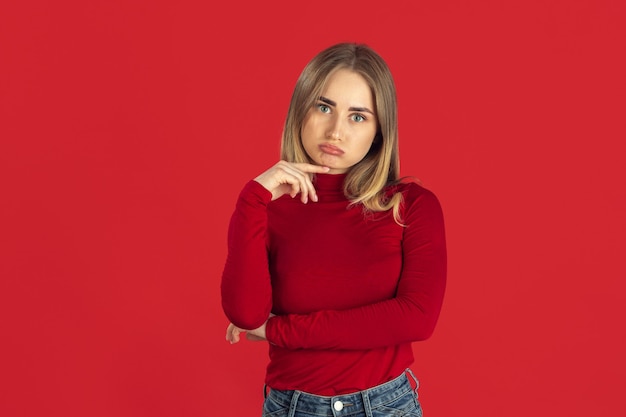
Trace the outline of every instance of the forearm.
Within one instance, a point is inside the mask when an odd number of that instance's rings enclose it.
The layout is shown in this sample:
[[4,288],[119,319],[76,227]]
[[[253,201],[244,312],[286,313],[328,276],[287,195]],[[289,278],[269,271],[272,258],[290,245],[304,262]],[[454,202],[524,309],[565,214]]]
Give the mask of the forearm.
[[370,349],[424,340],[430,337],[438,320],[442,305],[445,288],[445,264],[437,266],[438,271],[430,277],[431,284],[427,290],[413,293],[406,292],[392,299],[368,305],[341,311],[327,310],[302,315],[292,314],[273,317],[268,321],[266,329],[267,339],[278,346],[293,349]]

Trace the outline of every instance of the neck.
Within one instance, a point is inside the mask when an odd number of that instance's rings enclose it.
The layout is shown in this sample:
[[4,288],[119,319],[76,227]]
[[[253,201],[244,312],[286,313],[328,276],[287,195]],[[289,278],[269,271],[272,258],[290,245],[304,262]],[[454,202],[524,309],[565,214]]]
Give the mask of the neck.
[[318,195],[322,196],[326,195],[327,196],[333,195],[339,197],[344,198],[343,189],[344,182],[347,175],[346,173],[336,174],[328,174],[316,174],[314,181],[314,186]]

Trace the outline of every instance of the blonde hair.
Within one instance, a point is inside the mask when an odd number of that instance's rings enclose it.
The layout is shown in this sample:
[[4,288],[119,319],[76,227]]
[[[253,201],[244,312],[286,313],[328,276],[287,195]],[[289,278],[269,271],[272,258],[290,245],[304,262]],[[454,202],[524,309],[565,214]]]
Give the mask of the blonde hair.
[[392,210],[395,221],[402,225],[400,216],[401,194],[396,193],[389,197],[386,193],[386,187],[399,182],[399,168],[397,106],[395,84],[386,62],[372,49],[368,45],[352,43],[339,43],[320,52],[305,66],[296,83],[286,118],[282,137],[281,158],[289,162],[313,162],[304,149],[301,138],[301,131],[307,113],[320,97],[329,76],[339,69],[348,69],[357,73],[365,79],[372,91],[379,126],[374,141],[367,155],[348,171],[344,185],[344,195],[354,204],[362,204],[366,211],[375,212]]

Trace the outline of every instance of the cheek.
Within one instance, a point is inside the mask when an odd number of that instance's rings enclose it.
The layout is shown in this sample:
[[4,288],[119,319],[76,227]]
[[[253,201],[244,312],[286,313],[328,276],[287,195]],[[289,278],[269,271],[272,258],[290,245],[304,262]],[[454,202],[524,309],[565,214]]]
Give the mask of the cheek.
[[366,154],[372,146],[374,141],[374,139],[376,132],[374,131],[373,133],[369,132],[366,133],[361,135],[358,142],[358,147],[360,151],[364,154]]
[[311,142],[312,135],[311,132],[310,125],[309,125],[305,123],[302,128],[301,133],[301,140],[304,147],[307,148],[309,143]]
[[314,141],[319,134],[321,127],[320,121],[314,117],[308,116],[304,121],[303,126],[301,132],[301,136],[304,144],[307,141]]
[[370,150],[372,146],[373,142],[371,141],[370,141],[366,143],[361,147],[360,152],[362,156],[361,156],[362,158],[366,156]]
[[308,117],[304,122],[301,131],[300,138],[302,146],[308,157],[311,158],[314,151],[316,140],[314,125]]

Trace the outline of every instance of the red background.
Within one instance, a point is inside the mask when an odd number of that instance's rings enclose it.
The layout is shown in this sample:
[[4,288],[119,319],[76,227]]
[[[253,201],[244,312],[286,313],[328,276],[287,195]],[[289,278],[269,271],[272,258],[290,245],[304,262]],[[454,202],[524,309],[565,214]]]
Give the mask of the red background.
[[231,346],[223,340],[227,323],[219,304],[219,281],[225,257],[226,227],[242,184],[276,161],[282,125],[293,86],[302,67],[319,50],[340,40],[370,43],[388,61],[398,84],[402,173],[417,176],[440,197],[446,218],[449,252],[449,286],[439,325],[430,341],[414,344],[421,399],[427,416],[624,416],[626,267],[625,116],[625,17],[623,1],[496,1],[318,2],[248,3],[91,1],[3,2],[0,8],[0,318],[2,347],[0,414],[4,416],[259,416],[267,346],[248,342]]

